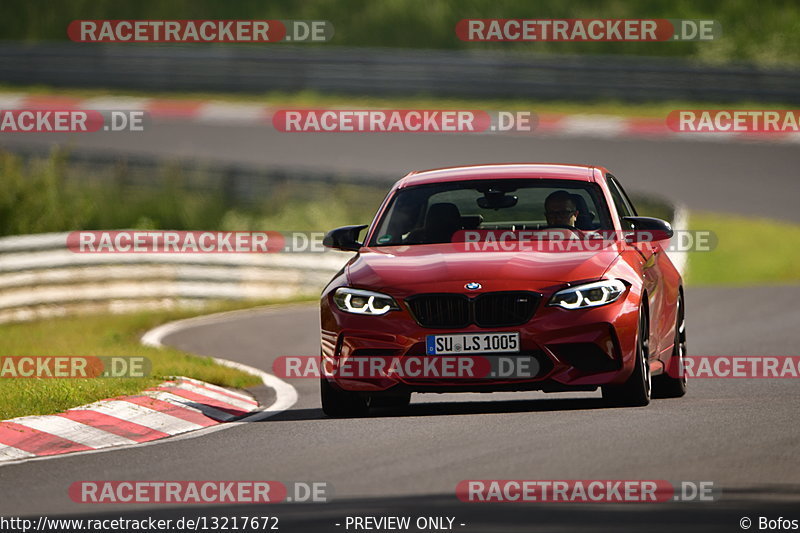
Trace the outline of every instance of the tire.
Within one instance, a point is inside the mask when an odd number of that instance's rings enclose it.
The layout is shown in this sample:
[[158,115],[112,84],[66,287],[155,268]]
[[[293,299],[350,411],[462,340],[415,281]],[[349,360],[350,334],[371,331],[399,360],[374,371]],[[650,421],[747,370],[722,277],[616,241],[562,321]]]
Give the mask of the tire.
[[645,406],[649,404],[651,395],[652,383],[649,367],[649,327],[646,313],[641,309],[639,315],[639,321],[636,345],[636,359],[634,369],[627,381],[621,385],[609,385],[601,387],[603,399],[613,405],[622,406]]
[[[666,372],[653,378],[653,398],[675,398],[682,397],[686,394],[687,388],[687,381],[685,373],[680,377],[672,377],[669,373]],[[683,295],[679,294],[678,307],[676,315],[676,328],[673,352],[670,358],[675,360],[679,366],[678,368],[682,369],[685,361],[686,353],[685,311],[684,306]],[[671,359],[670,365],[674,364]]]
[[357,393],[343,391],[336,389],[324,377],[320,379],[320,395],[323,412],[328,416],[333,418],[362,417],[368,415],[370,402],[369,397],[361,395]]
[[370,407],[378,407],[396,409],[401,409],[407,407],[410,403],[411,395],[410,391],[405,393],[390,395],[373,395],[370,403]]

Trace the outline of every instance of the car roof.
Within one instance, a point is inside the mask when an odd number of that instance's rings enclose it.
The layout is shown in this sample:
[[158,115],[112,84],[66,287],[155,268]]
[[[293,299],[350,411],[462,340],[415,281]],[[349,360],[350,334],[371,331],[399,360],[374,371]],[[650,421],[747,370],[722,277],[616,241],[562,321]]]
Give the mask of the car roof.
[[606,172],[602,167],[579,165],[544,163],[505,163],[503,164],[490,164],[450,167],[420,171],[413,171],[397,182],[396,187],[401,188],[416,185],[454,181],[488,179],[554,179],[596,182],[599,177],[603,176]]

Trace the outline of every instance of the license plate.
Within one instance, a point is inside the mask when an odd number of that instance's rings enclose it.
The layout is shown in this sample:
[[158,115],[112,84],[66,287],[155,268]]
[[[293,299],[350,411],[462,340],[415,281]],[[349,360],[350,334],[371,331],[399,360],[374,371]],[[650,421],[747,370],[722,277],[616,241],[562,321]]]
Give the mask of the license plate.
[[505,332],[503,333],[472,333],[437,335],[427,335],[426,340],[426,354],[431,355],[484,353],[516,353],[520,352],[519,332]]

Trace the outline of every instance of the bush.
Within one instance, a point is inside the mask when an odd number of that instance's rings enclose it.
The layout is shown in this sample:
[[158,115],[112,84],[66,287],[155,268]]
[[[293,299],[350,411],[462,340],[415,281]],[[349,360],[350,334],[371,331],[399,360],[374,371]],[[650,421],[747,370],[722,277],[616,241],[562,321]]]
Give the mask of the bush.
[[226,177],[190,176],[180,166],[170,165],[159,167],[154,175],[132,177],[130,171],[120,164],[91,170],[71,164],[66,153],[55,151],[49,157],[24,160],[16,155],[0,152],[0,235],[9,235],[93,229],[247,230],[274,231],[319,231],[346,224],[369,223],[386,191],[383,186],[367,186],[342,183],[310,183],[300,180],[278,183],[271,187],[269,196],[245,203],[226,191]]

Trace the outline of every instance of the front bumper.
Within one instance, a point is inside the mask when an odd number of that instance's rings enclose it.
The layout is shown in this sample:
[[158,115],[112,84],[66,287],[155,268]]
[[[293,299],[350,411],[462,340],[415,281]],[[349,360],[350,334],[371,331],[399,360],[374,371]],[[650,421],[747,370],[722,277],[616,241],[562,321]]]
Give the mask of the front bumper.
[[[531,320],[521,326],[481,328],[474,325],[457,329],[437,329],[421,327],[412,316],[407,305],[401,302],[401,309],[382,316],[364,316],[341,312],[332,302],[329,294],[323,295],[321,310],[323,367],[334,370],[325,379],[341,390],[371,393],[403,391],[424,392],[492,392],[510,390],[538,390],[553,391],[592,390],[601,385],[623,383],[633,370],[639,307],[638,294],[629,290],[615,302],[600,307],[570,310],[546,306],[550,295],[545,293]],[[537,373],[530,377],[413,377],[398,375],[377,377],[369,376],[344,376],[335,371],[350,358],[371,357],[415,358],[440,357],[426,354],[426,339],[428,335],[461,333],[520,332],[520,354],[536,360]]]

